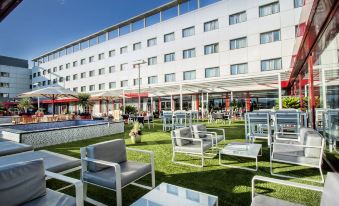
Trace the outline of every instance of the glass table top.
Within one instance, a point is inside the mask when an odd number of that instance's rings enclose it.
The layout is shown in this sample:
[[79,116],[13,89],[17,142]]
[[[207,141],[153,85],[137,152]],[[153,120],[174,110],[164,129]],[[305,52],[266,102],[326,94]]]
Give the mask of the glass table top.
[[181,187],[166,183],[162,183],[149,192],[131,205],[134,206],[174,206],[172,205],[179,206],[216,206],[219,199],[215,196],[200,192],[199,192]]
[[261,149],[262,145],[261,144],[245,143],[241,143],[235,142],[227,145],[221,150],[220,151],[221,154],[231,155],[249,157],[257,157]]

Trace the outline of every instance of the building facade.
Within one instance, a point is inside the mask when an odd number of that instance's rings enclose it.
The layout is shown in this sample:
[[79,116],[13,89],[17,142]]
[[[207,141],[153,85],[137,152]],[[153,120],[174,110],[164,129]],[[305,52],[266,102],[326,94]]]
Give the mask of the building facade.
[[31,78],[31,70],[28,66],[28,60],[19,59],[5,56],[0,56],[0,102],[10,101],[11,99],[15,98],[20,94],[31,90],[30,86],[32,82]]
[[[304,0],[240,0],[236,1],[228,0],[189,0],[187,1],[174,1],[86,37],[75,41],[33,59],[32,80],[33,88],[60,85],[75,91],[95,94],[104,91],[116,91],[116,98],[107,102],[109,109],[116,109],[124,103],[131,104],[138,104],[138,98],[133,98],[139,91],[139,86],[144,95],[141,99],[142,110],[150,110],[201,109],[205,103],[207,110],[214,109],[226,110],[233,98],[242,102],[247,111],[250,107],[261,108],[272,108],[279,94],[283,95],[278,82],[288,78],[295,40],[300,33],[299,19]],[[102,112],[106,107],[100,99],[94,107],[94,112]],[[138,70],[134,63],[138,60],[145,60],[145,64],[140,65],[140,80]],[[131,98],[122,100],[117,97],[129,94]]]

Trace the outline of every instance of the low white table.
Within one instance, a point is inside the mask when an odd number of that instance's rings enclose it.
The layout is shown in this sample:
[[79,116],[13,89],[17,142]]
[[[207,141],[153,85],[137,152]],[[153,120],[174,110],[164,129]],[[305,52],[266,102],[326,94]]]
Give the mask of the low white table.
[[[227,145],[226,144],[224,148],[223,149],[219,151],[219,163],[221,166],[225,166],[235,168],[243,169],[251,171],[257,171],[258,169],[258,156],[262,156],[262,145],[260,144],[246,143],[231,143]],[[255,159],[256,163],[256,169],[255,169],[244,167],[229,165],[221,163],[221,155],[237,156],[240,157],[251,158]]]
[[166,183],[161,183],[161,184],[136,201],[130,206],[189,206],[218,206],[218,197],[204,193],[188,189],[174,185]]

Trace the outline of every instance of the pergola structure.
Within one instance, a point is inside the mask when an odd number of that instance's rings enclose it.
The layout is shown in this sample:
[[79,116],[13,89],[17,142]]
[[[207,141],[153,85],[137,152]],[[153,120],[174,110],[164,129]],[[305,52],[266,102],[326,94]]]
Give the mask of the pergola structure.
[[[236,76],[214,79],[200,80],[178,83],[179,82],[167,83],[164,85],[154,85],[147,87],[140,87],[140,97],[149,97],[151,100],[151,105],[155,97],[160,98],[164,96],[180,96],[180,109],[183,110],[183,95],[194,94],[202,94],[203,99],[205,94],[208,102],[208,95],[212,93],[227,93],[226,98],[232,101],[234,92],[246,92],[244,93],[265,91],[269,90],[278,91],[279,97],[279,107],[282,107],[281,99],[283,86],[287,85],[287,80],[289,75],[289,71],[283,71],[281,72],[266,72],[268,74]],[[104,95],[109,95],[115,97],[122,97],[122,105],[125,105],[125,98],[138,97],[138,88],[125,88],[123,89],[119,89],[106,91]],[[204,102],[202,98],[202,109],[204,107]],[[154,111],[152,107],[150,111]]]

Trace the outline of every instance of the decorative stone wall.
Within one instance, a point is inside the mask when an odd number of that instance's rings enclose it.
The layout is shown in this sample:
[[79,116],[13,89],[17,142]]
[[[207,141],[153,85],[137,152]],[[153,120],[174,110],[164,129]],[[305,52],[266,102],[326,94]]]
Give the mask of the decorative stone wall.
[[[26,144],[31,145],[35,148],[43,147],[47,146],[76,141],[98,137],[103,136],[116,134],[124,132],[124,122],[112,122],[114,123],[94,124],[89,125],[73,126],[68,128],[64,127],[65,128],[52,129],[37,131],[32,132],[20,133],[20,142]],[[3,133],[5,138],[6,134],[10,136],[13,141],[13,135],[8,134],[7,133],[11,133],[7,131]]]

